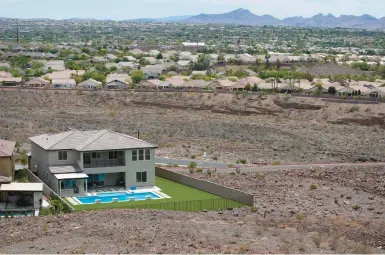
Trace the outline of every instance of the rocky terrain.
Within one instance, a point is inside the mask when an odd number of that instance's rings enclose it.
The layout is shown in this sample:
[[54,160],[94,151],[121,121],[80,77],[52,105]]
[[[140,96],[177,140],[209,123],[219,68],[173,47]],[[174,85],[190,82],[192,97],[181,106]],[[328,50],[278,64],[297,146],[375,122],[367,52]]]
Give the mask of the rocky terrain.
[[217,172],[209,176],[203,173],[193,173],[195,177],[234,187],[255,194],[255,207],[233,210],[193,213],[141,210],[120,210],[81,212],[63,215],[36,218],[4,219],[0,220],[0,253],[161,253],[349,253],[365,254],[370,253],[382,253],[385,242],[384,217],[385,201],[384,196],[385,190],[384,185],[385,167],[355,168],[340,167],[328,169],[322,168],[300,170],[230,174]]
[[325,102],[320,99],[295,97],[284,95],[269,96],[204,93],[106,92],[21,90],[23,91],[0,91],[0,135],[21,142],[28,142],[28,137],[48,132],[58,132],[74,128],[82,130],[106,128],[136,136],[139,129],[141,138],[159,145],[158,156],[202,159],[205,151],[210,159],[231,163],[243,158],[250,162],[262,162],[271,163],[276,160],[282,163],[309,162],[361,162],[385,160],[385,104],[362,104],[343,102]]

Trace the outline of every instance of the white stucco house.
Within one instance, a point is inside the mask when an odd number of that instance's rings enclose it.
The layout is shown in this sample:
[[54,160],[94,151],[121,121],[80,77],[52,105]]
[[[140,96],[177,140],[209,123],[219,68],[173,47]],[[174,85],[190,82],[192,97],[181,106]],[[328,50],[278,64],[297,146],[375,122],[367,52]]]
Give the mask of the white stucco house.
[[104,187],[114,187],[121,186],[129,189],[135,187],[153,187],[155,184],[155,152],[156,146],[142,140],[123,134],[107,130],[95,131],[87,131],[71,130],[67,132],[56,134],[44,134],[30,138],[31,144],[31,162],[36,168],[39,178],[58,194],[63,197],[67,197],[82,196],[88,193],[88,189]]

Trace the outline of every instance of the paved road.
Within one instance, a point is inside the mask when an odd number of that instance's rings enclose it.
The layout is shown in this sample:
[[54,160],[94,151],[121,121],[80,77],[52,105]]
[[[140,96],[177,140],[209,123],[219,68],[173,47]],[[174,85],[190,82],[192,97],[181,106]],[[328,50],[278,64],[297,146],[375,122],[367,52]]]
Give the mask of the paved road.
[[[306,169],[316,167],[325,167],[348,166],[367,166],[365,167],[374,166],[385,166],[385,162],[378,163],[311,163],[307,164],[287,165],[283,165],[271,166],[273,165],[265,166],[255,166],[233,165],[240,168],[242,172],[265,171],[273,171],[285,169]],[[224,163],[204,161],[188,160],[180,159],[160,158],[156,158],[156,164],[162,164],[166,165],[170,163],[173,164],[177,164],[180,166],[184,166],[188,165],[192,161],[197,162],[198,167],[209,168],[217,168],[218,171],[223,172],[233,172],[236,170],[233,168],[228,168],[228,164]],[[189,171],[186,169],[180,168],[181,171]]]

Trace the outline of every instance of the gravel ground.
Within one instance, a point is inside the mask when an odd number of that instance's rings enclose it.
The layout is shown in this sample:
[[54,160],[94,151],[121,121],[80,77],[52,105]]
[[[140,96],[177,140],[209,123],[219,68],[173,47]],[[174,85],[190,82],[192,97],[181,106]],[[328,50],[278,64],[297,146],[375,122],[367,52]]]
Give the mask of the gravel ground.
[[[385,167],[349,168],[340,167],[331,169],[320,168],[305,170],[296,170],[261,173],[235,174],[237,175],[215,173],[210,177],[204,174],[193,174],[196,177],[237,188],[255,194],[255,208],[245,208],[234,210],[193,213],[141,210],[114,210],[79,212],[65,215],[33,218],[11,219],[1,219],[0,224],[0,253],[224,253],[383,253],[382,247],[385,242],[384,217],[384,185]],[[313,183],[317,189],[309,189]]]
[[1,91],[0,96],[0,133],[8,138],[26,142],[28,137],[47,132],[58,132],[74,128],[82,130],[106,128],[136,136],[137,130],[141,131],[141,138],[159,145],[158,156],[202,159],[205,151],[211,160],[233,163],[240,159],[246,159],[250,162],[270,162],[277,161],[284,163],[307,162],[342,162],[385,161],[385,124],[378,121],[385,118],[385,104],[373,105],[356,105],[340,103],[328,103],[312,98],[292,98],[288,96],[251,96],[224,94],[176,93],[87,92],[67,91]]

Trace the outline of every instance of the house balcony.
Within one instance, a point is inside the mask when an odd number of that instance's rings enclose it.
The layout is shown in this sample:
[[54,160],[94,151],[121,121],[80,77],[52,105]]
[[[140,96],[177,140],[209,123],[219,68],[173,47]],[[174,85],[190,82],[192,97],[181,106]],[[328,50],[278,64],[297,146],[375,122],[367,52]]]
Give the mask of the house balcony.
[[85,163],[83,163],[83,166],[85,169],[90,168],[98,168],[115,167],[119,167],[126,166],[126,162],[125,159],[116,159],[112,160],[92,160],[89,164]]

